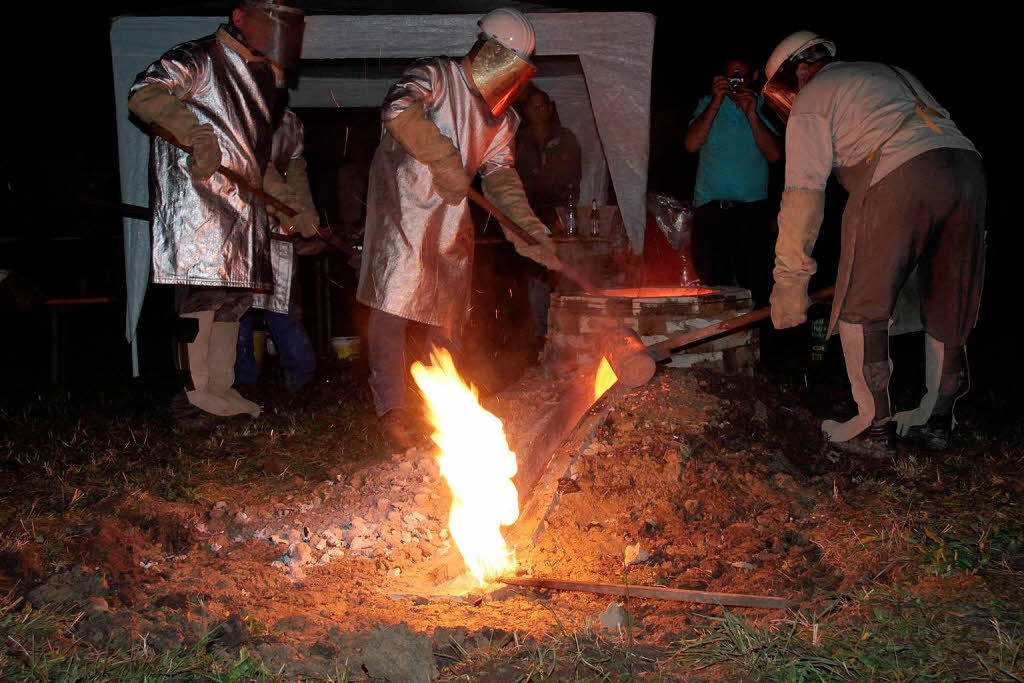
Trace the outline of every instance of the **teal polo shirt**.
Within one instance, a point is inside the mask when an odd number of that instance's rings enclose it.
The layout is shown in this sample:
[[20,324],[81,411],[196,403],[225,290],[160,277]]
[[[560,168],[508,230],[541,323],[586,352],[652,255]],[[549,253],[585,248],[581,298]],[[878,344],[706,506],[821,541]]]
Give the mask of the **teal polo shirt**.
[[[769,176],[769,164],[756,145],[752,131],[744,113],[732,100],[726,97],[714,120],[707,140],[700,150],[694,194],[694,205],[700,206],[712,200],[727,200],[739,202],[751,202],[766,199]],[[699,101],[690,123],[703,113],[711,101],[711,95],[706,95]],[[772,132],[779,134],[764,115],[764,101],[759,95],[757,99],[757,110],[761,119]]]

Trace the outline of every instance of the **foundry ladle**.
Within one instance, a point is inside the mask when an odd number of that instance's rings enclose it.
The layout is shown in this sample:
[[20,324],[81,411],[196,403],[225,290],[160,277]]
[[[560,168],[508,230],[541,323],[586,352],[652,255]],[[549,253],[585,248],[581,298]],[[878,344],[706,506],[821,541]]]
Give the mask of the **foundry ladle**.
[[[639,387],[649,381],[655,372],[657,362],[668,359],[673,350],[752,325],[769,317],[772,309],[768,306],[736,317],[724,320],[700,329],[680,333],[646,347],[636,330],[624,326],[607,335],[602,351],[618,378],[618,382],[629,388]],[[834,294],[834,286],[830,286],[810,294],[812,302],[821,303],[831,299]]]

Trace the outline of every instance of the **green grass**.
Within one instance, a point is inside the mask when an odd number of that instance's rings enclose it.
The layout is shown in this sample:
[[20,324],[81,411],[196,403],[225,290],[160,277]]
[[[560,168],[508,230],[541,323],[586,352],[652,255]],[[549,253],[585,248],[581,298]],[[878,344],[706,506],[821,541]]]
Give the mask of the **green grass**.
[[[127,651],[98,651],[74,638],[73,627],[80,615],[33,609],[17,600],[7,597],[0,600],[0,681],[33,681],[42,680],[65,681],[207,681],[221,683],[294,680],[294,676],[269,670],[260,660],[243,648],[234,653],[209,647],[216,630],[210,632],[195,645],[159,655],[140,646]],[[321,680],[346,681],[351,677],[347,671],[340,670],[326,676]]]
[[972,679],[1020,680],[1024,673],[1024,622],[999,620],[990,613],[969,605],[949,605],[907,594],[887,593],[850,598],[833,605],[819,619],[804,612],[759,625],[726,610],[721,617],[707,616],[694,627],[696,634],[681,641],[673,659],[684,664],[739,679],[776,681],[885,680],[895,681]]
[[477,645],[453,646],[454,654],[441,654],[448,662],[440,673],[443,680],[480,680],[551,681],[629,681],[640,677],[646,680],[677,680],[678,672],[665,667],[668,662],[667,654],[647,648],[639,648],[612,632],[598,633],[582,625],[567,631],[557,630],[538,640],[521,641],[517,634],[499,640]]
[[326,478],[348,463],[381,456],[381,445],[364,383],[338,376],[332,386],[300,398],[275,394],[260,419],[251,423],[242,417],[195,431],[176,431],[167,410],[165,394],[136,384],[121,394],[61,391],[30,396],[21,401],[7,400],[0,410],[0,487],[8,493],[0,514],[0,523],[8,534],[42,517],[73,515],[112,499],[143,492],[168,501],[195,503],[204,500],[203,487],[281,487],[298,477],[313,482]]

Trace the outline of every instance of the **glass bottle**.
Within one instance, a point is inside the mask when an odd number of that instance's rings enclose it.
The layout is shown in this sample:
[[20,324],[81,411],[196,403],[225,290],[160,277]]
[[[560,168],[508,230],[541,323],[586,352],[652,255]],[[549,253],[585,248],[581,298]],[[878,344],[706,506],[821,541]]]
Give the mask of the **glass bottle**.
[[576,236],[578,232],[577,200],[575,190],[569,190],[565,215],[566,231],[566,235],[571,236]]
[[590,225],[590,237],[596,238],[600,236],[600,218],[597,200],[595,197],[592,201],[589,219]]

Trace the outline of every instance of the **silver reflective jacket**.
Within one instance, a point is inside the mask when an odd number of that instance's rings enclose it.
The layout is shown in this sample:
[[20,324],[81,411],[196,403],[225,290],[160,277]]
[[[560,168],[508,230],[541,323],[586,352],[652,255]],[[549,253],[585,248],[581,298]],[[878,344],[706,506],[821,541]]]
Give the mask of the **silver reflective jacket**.
[[[468,199],[455,206],[446,204],[433,187],[431,170],[408,154],[386,131],[371,163],[368,192],[366,230],[357,299],[368,306],[409,319],[444,328],[450,334],[461,329],[469,304],[474,237]],[[422,100],[426,116],[455,144],[467,173],[486,175],[498,169],[513,166],[514,140],[520,117],[511,109],[498,118],[492,117],[484,100],[471,91],[460,62],[447,58],[437,58],[416,64],[392,87],[384,103],[382,119],[391,120],[417,100]]]
[[[270,290],[272,286],[267,212],[264,203],[217,172],[205,181],[193,181],[189,171],[187,154],[154,136],[151,149],[151,202],[153,209],[153,283],[238,287]],[[175,46],[138,76],[130,92],[155,84],[165,87],[195,113],[201,124],[213,124],[222,153],[222,164],[244,176],[254,187],[260,187],[271,150],[271,140],[275,125],[275,78],[268,61],[254,56],[222,28],[217,34]]]

